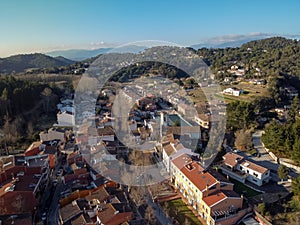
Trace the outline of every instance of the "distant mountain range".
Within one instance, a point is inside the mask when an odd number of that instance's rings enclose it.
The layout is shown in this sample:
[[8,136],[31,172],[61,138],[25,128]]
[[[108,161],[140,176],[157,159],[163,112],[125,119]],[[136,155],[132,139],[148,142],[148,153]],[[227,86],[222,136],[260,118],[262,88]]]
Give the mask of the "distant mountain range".
[[146,48],[145,46],[129,45],[127,46],[120,47],[114,48],[102,48],[90,50],[86,49],[79,49],[61,50],[44,53],[47,55],[54,57],[62,56],[71,60],[77,61],[81,61],[90,58],[95,57],[101,54],[103,54],[109,52],[114,52],[123,53],[127,52],[136,53],[142,51]]
[[[227,35],[209,39],[198,44],[189,46],[195,49],[204,48],[218,48],[235,47],[239,47],[243,44],[254,40],[258,40],[268,38],[276,35],[265,33],[250,33],[252,34],[238,35]],[[95,57],[101,54],[109,52],[138,52],[143,50],[148,47],[133,45],[128,46],[113,48],[102,48],[90,50],[86,49],[79,49],[61,50],[44,53],[50,56],[55,57],[61,56],[75,61],[81,61],[90,58]]]
[[[72,49],[68,50],[54,51],[43,54],[39,53],[31,54],[25,54],[12,56],[5,58],[0,58],[0,73],[8,73],[17,72],[15,73],[23,72],[28,69],[32,69],[36,68],[40,69],[45,68],[57,67],[69,65],[74,63],[77,61],[82,61],[86,59],[90,59],[97,56],[108,52],[123,53],[129,52],[134,53],[140,52],[148,48],[144,46],[132,45],[128,46],[123,46],[115,48],[101,48],[92,50],[82,49]],[[265,39],[274,35],[269,34],[257,33],[242,35],[229,35],[210,39],[202,43],[189,46],[195,49],[206,48],[214,48],[239,47],[242,45],[251,41]],[[287,38],[299,39],[299,36],[291,36]]]
[[[241,44],[242,45],[251,41],[259,40],[277,36],[279,36],[275,34],[263,33],[249,33],[251,34],[239,35],[227,35],[208,39],[208,40],[201,42],[203,43],[196,44],[189,46],[191,47],[197,50],[197,49],[204,48],[214,48],[241,47]],[[294,35],[290,36],[280,35],[280,36],[288,38],[297,39],[299,39],[299,35]]]
[[74,61],[65,58],[60,56],[58,57],[52,57],[39,53],[36,53],[32,54],[25,54],[12,56],[5,58],[0,58],[0,73],[10,73],[15,72],[17,73],[22,72],[28,69],[41,68],[47,68],[64,66],[69,65],[74,63]]
[[111,48],[101,48],[92,50],[83,49],[79,49],[61,50],[44,53],[52,57],[57,57],[61,56],[71,60],[78,61],[80,61],[97,56],[98,55],[105,53],[113,49]]

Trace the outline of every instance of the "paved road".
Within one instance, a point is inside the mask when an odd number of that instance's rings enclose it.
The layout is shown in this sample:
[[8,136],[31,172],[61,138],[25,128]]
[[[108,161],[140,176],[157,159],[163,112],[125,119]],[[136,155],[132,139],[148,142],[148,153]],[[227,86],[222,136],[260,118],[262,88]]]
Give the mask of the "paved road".
[[167,217],[165,213],[162,209],[157,203],[153,202],[151,197],[149,193],[148,196],[148,205],[152,207],[155,211],[155,213],[157,220],[161,223],[159,224],[165,225],[171,224],[169,225],[173,224],[172,223],[168,217]]
[[[275,173],[277,177],[278,178],[277,174],[274,172],[277,171],[278,171],[279,164],[270,156],[262,144],[261,139],[263,132],[262,130],[257,130],[253,135],[253,140],[254,148],[256,148],[260,154],[262,156],[260,157],[249,157],[251,158],[257,162],[257,164],[264,166],[271,170],[273,177]],[[299,175],[295,172],[291,170],[289,173],[289,175],[295,178]]]
[[270,156],[262,144],[261,139],[262,134],[263,132],[262,130],[258,130],[252,135],[254,148],[257,149],[257,150],[260,155],[260,157],[251,157],[249,158],[253,158],[257,163],[266,167],[272,171],[277,171],[279,166],[275,160]]

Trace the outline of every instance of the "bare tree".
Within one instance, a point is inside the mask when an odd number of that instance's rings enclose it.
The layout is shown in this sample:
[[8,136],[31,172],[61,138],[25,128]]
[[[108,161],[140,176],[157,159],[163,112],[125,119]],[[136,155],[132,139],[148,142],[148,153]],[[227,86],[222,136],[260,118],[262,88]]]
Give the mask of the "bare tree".
[[158,222],[157,221],[155,213],[155,210],[150,206],[148,206],[145,211],[145,219],[147,219],[149,225],[154,225]]

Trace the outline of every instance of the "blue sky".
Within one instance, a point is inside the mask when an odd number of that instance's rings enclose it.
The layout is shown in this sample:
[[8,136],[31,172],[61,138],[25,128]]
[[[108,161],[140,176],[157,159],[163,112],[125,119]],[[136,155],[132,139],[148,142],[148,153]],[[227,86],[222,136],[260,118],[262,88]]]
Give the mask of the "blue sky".
[[299,15],[300,1],[296,0],[283,1],[271,0],[254,0],[250,1],[224,0],[209,0],[205,1],[195,0],[186,1],[170,0],[92,0],[0,0],[0,57],[18,53],[37,52],[43,52],[58,49],[81,48],[95,48],[136,41],[147,40],[158,40],[169,41],[184,45],[196,44],[210,38],[228,35],[259,33],[267,33],[279,35],[300,35]]

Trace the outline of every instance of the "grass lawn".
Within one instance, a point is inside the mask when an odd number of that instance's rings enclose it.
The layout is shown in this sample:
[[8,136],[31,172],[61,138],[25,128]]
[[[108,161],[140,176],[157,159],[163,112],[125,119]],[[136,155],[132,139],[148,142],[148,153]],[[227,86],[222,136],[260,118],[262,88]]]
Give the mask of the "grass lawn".
[[165,202],[169,210],[168,211],[169,216],[172,217],[180,223],[178,224],[184,224],[184,223],[186,219],[189,221],[191,225],[203,225],[193,213],[185,204],[181,199],[177,199],[171,201]]
[[234,191],[236,191],[238,193],[243,194],[245,197],[250,198],[248,197],[253,197],[257,195],[261,194],[261,192],[256,191],[252,189],[240,182],[236,180],[230,178],[230,180],[233,184],[234,182]]

